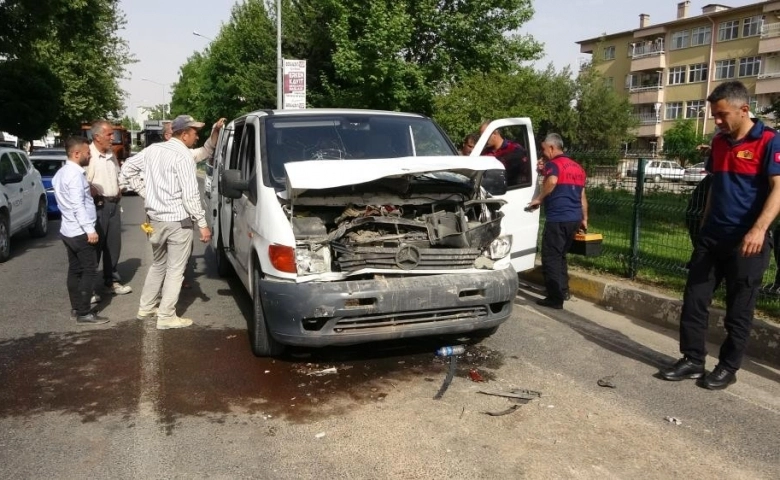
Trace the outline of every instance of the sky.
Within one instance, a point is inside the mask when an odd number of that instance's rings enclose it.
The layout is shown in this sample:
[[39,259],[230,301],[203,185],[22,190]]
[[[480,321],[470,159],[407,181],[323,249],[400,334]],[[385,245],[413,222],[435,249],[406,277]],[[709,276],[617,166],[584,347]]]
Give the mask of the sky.
[[[138,106],[155,105],[170,102],[170,85],[178,80],[179,69],[193,53],[208,47],[209,39],[193,35],[193,30],[209,38],[215,38],[223,24],[229,20],[233,0],[121,0],[120,4],[127,22],[120,35],[129,42],[129,49],[138,62],[127,66],[127,78],[120,82],[121,88],[128,93],[125,98],[126,114],[139,118]],[[597,37],[603,33],[613,33],[638,28],[640,13],[650,14],[651,24],[659,24],[676,19],[678,0],[650,0],[643,2],[632,0],[546,0],[533,2],[535,13],[533,18],[521,28],[520,33],[527,34],[544,43],[545,57],[535,64],[541,69],[551,62],[558,69],[571,65],[579,65],[579,60],[588,56],[580,53],[576,41]],[[748,5],[759,0],[691,0],[689,16],[699,15],[703,6],[712,3],[719,3],[733,7]]]

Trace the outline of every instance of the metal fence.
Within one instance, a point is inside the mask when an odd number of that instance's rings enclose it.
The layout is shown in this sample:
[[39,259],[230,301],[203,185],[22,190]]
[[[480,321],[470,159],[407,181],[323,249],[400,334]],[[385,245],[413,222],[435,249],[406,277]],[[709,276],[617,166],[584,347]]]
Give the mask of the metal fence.
[[[589,206],[589,232],[603,234],[602,253],[598,256],[569,255],[569,264],[582,266],[597,273],[603,272],[651,284],[682,293],[687,275],[687,266],[692,250],[692,236],[696,234],[704,205],[704,195],[698,185],[706,176],[701,167],[689,165],[682,167],[676,161],[644,153],[627,156],[621,152],[569,152],[570,156],[582,164],[588,174],[587,191]],[[765,275],[758,304],[760,310],[774,317],[780,317],[780,278],[776,280],[777,264],[773,259]],[[716,294],[716,302],[722,303],[725,296],[721,288]]]

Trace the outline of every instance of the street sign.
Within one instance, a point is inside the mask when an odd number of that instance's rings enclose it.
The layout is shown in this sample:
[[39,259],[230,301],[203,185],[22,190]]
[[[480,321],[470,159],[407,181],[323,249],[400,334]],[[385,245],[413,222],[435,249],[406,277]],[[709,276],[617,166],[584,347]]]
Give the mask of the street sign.
[[301,60],[283,59],[283,109],[306,109],[306,60]]

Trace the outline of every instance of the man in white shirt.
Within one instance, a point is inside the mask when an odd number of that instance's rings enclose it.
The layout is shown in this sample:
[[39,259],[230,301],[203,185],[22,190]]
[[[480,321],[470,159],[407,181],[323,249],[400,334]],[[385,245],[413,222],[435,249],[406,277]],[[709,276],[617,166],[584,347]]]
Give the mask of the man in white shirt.
[[53,176],[52,184],[61,214],[60,234],[68,254],[69,265],[67,285],[72,310],[75,314],[77,324],[83,325],[107,323],[108,319],[97,315],[92,311],[90,301],[97,272],[97,261],[96,247],[99,242],[99,238],[95,228],[96,212],[94,201],[90,193],[90,187],[85,177],[84,167],[89,164],[91,155],[88,141],[82,137],[71,137],[66,142],[67,163]]
[[[145,209],[153,230],[149,238],[153,254],[153,263],[148,272],[141,295],[137,318],[143,320],[157,318],[157,329],[181,328],[192,324],[192,320],[178,317],[175,309],[180,293],[184,271],[192,249],[193,223],[198,225],[201,242],[208,243],[211,237],[211,231],[206,223],[204,210],[201,203],[193,159],[189,149],[198,141],[198,130],[205,125],[201,122],[197,122],[189,115],[180,115],[172,123],[173,137],[170,141],[154,144],[144,150],[143,172],[145,187]],[[128,179],[131,185],[141,173],[136,170]],[[159,297],[159,307],[154,307]]]
[[129,294],[132,290],[131,286],[122,285],[118,280],[117,265],[121,250],[121,210],[119,203],[121,196],[119,185],[119,175],[120,167],[112,151],[113,128],[109,122],[103,120],[95,122],[92,126],[92,142],[90,146],[91,160],[86,170],[89,183],[97,212],[97,228],[100,238],[97,255],[99,262],[101,255],[103,262],[103,278],[106,291],[113,294]]

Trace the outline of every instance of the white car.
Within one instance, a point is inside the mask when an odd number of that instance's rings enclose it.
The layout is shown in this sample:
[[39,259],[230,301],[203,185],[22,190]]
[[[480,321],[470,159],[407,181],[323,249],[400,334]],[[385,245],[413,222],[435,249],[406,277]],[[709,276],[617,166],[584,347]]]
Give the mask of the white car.
[[9,259],[11,250],[11,237],[28,227],[32,236],[41,237],[46,236],[48,229],[47,206],[47,198],[40,174],[33,166],[25,152],[15,148],[0,147],[0,263]]
[[661,182],[662,180],[673,181],[681,181],[685,172],[684,168],[676,162],[665,160],[654,160],[649,162],[648,162],[645,168],[645,180],[657,183]]
[[705,164],[702,162],[686,168],[682,179],[684,183],[691,185],[695,185],[699,183],[708,173],[705,169]]
[[532,125],[528,118],[496,120],[489,125],[471,157],[459,156],[454,145],[431,119],[420,115],[362,110],[310,109],[254,112],[233,120],[222,130],[216,149],[212,186],[207,196],[213,229],[212,241],[219,275],[235,272],[253,300],[253,317],[248,319],[251,348],[258,357],[280,355],[285,345],[316,347],[455,333],[484,338],[510,317],[517,287],[517,271],[533,268],[540,214],[522,211],[534,196],[537,172],[524,160],[527,180],[508,189],[504,166],[497,158],[478,156],[493,130],[507,126],[524,132],[514,138],[536,159]]

